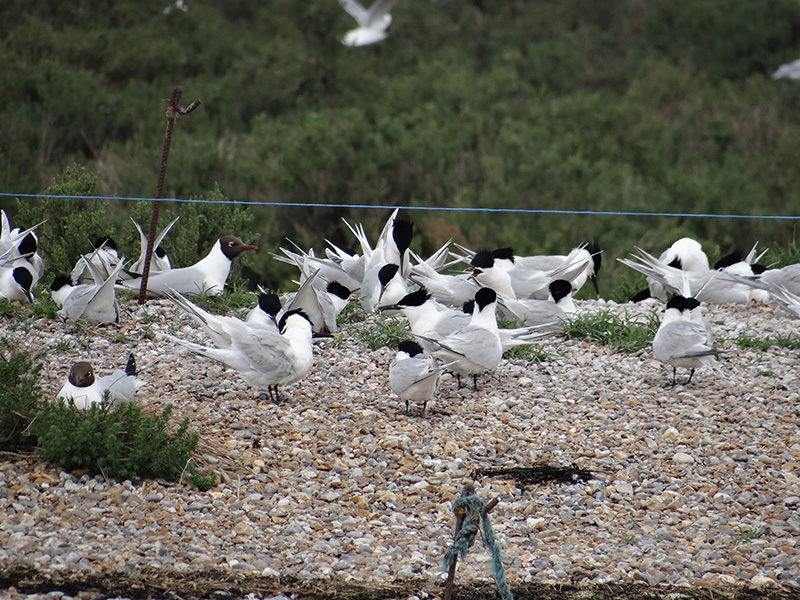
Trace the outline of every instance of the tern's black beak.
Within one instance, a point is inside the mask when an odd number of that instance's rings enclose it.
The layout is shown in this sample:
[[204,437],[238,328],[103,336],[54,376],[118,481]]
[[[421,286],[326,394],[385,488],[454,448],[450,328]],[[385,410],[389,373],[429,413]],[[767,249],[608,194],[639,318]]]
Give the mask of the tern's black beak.
[[398,304],[393,304],[391,305],[376,306],[377,310],[382,311],[386,311],[393,310],[397,311],[402,309],[404,307]]
[[599,299],[600,297],[599,286],[598,282],[597,277],[596,275],[591,275],[590,278],[596,292],[596,298]]

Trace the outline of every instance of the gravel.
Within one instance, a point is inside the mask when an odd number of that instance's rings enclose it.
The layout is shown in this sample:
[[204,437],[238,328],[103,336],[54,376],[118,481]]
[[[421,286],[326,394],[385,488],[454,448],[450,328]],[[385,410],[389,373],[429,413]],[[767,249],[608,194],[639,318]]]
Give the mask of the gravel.
[[[48,349],[42,383],[47,395],[54,398],[75,359],[89,360],[102,375],[122,366],[133,351],[147,385],[138,391],[141,403],[156,410],[171,402],[211,446],[201,462],[221,474],[221,483],[207,492],[164,481],[122,482],[61,471],[34,457],[0,454],[0,570],[27,567],[45,574],[102,575],[156,569],[180,574],[214,568],[234,573],[377,583],[418,576],[442,583],[441,557],[452,540],[452,502],[475,469],[573,463],[594,473],[592,479],[571,484],[549,483],[521,488],[512,479],[478,478],[475,485],[481,497],[501,499],[491,518],[509,581],[569,584],[637,582],[714,586],[738,584],[800,586],[800,461],[798,351],[774,345],[764,352],[732,343],[740,335],[761,338],[797,335],[797,322],[776,307],[763,305],[708,307],[707,314],[724,353],[715,370],[698,370],[690,386],[669,387],[673,369],[656,361],[649,348],[629,355],[585,341],[554,338],[543,343],[551,358],[542,364],[506,359],[497,370],[479,379],[480,390],[460,389],[448,375],[425,416],[403,416],[403,402],[389,393],[387,368],[395,353],[389,348],[366,350],[351,329],[316,347],[316,366],[305,380],[281,390],[288,398],[277,406],[246,385],[233,370],[175,348],[161,333],[200,337],[194,325],[164,301],[149,301],[145,315],[130,300],[120,326],[86,328],[44,319],[11,321],[3,334],[30,350]],[[458,567],[458,582],[490,580],[489,552],[475,547]],[[581,310],[610,309],[636,314],[654,307],[584,301]]]

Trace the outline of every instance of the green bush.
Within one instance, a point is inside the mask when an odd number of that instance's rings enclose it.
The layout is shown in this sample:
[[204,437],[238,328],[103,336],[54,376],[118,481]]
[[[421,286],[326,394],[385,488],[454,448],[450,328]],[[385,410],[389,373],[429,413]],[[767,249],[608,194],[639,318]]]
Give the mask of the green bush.
[[39,375],[43,366],[34,355],[16,349],[8,340],[4,339],[0,341],[0,450],[13,451],[23,446],[31,445],[30,438],[24,434],[31,415],[44,397],[39,382]]
[[77,411],[61,399],[53,402],[47,402],[31,424],[30,430],[37,435],[39,454],[60,467],[69,470],[79,469],[119,480],[147,478],[162,478],[173,481],[181,480],[183,472],[187,471],[193,484],[206,489],[214,485],[214,479],[200,477],[190,459],[199,441],[198,433],[188,433],[189,419],[185,418],[175,432],[170,432],[168,426],[173,406],[168,404],[159,415],[144,416],[140,405],[130,402],[95,404],[85,412]]

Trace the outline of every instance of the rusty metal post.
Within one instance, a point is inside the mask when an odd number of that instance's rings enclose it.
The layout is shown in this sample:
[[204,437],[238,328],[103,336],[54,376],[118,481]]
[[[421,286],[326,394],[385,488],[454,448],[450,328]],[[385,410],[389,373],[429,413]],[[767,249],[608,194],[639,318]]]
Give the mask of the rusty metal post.
[[180,104],[183,89],[179,86],[175,86],[172,92],[169,107],[166,114],[167,122],[161,162],[151,220],[138,300],[138,304],[143,304],[146,300],[146,292],[150,269],[151,258],[154,251],[154,245],[160,208],[160,202],[163,192],[163,188],[173,129],[178,114],[184,115],[190,113],[201,104],[201,100],[197,99],[188,107],[182,108]]
[[[451,600],[453,591],[455,574],[458,557],[457,554],[449,568],[445,587],[444,600]],[[466,514],[466,509],[460,509],[456,515],[456,521],[454,531],[454,539],[456,539],[463,525]],[[489,501],[486,505],[486,514],[490,513],[499,503],[499,499],[496,498]],[[463,488],[471,494],[475,493],[474,484],[468,483]]]

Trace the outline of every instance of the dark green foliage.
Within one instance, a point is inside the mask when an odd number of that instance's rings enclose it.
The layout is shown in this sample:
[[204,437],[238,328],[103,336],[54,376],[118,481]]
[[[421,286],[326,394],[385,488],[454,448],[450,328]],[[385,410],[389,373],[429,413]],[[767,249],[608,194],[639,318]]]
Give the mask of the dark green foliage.
[[3,338],[0,342],[0,450],[13,451],[22,446],[32,445],[32,441],[27,435],[23,435],[33,412],[44,397],[39,383],[39,377],[42,367],[40,358],[14,347]]
[[601,311],[582,314],[572,316],[564,325],[564,336],[568,339],[587,339],[592,342],[613,347],[620,352],[633,353],[649,346],[659,325],[659,319],[654,312],[646,316],[632,317],[628,315],[621,317],[610,310]]
[[[90,199],[67,199],[51,197],[45,197],[34,200],[21,200],[12,225],[25,228],[46,220],[36,231],[39,238],[40,253],[44,255],[49,273],[70,273],[80,255],[91,252],[95,242],[99,237],[113,235],[113,226],[107,217],[109,203]],[[90,196],[97,195],[97,175],[74,163],[65,169],[43,193],[61,195]]]
[[[98,173],[97,192],[108,196],[153,197],[157,180],[167,98],[176,82],[184,88],[184,105],[200,96],[202,107],[176,123],[163,197],[188,199],[215,188],[236,202],[285,202],[287,206],[251,207],[252,221],[228,221],[240,238],[257,230],[261,239],[246,239],[273,251],[287,236],[303,246],[322,247],[325,237],[345,247],[354,243],[339,217],[360,221],[375,235],[389,211],[329,208],[331,204],[790,215],[800,203],[800,114],[795,83],[768,78],[777,66],[794,58],[800,42],[800,6],[794,1],[708,0],[592,2],[588,0],[486,3],[446,1],[397,4],[387,41],[363,48],[347,48],[338,41],[354,21],[335,3],[326,0],[210,3],[163,15],[164,3],[122,1],[99,10],[88,0],[75,0],[67,5],[9,2],[0,7],[0,189],[36,193],[74,161]],[[418,212],[413,250],[425,255],[451,237],[471,247],[513,245],[519,254],[563,253],[584,240],[595,239],[605,251],[600,283],[607,298],[626,269],[612,260],[638,245],[656,253],[686,234],[723,251],[748,250],[754,241],[782,248],[793,238],[792,222],[698,218]],[[180,266],[206,251],[207,236],[218,237],[225,207],[166,207],[161,226],[179,210],[184,215],[166,244]],[[261,252],[243,256],[234,278],[286,290],[293,271]],[[112,200],[109,220],[126,232],[131,209],[146,229],[150,209]],[[127,238],[125,253],[138,255],[138,240]],[[92,205],[78,207],[96,229]],[[11,217],[23,226],[40,212]],[[87,244],[83,229],[71,244]],[[13,202],[0,198],[0,206],[14,212]],[[299,202],[320,204],[313,207],[292,207]]]
[[76,410],[60,399],[54,402],[47,402],[31,424],[31,431],[37,435],[40,455],[67,471],[79,469],[119,480],[146,478],[164,478],[171,481],[178,481],[187,468],[190,474],[197,473],[190,460],[199,440],[198,433],[188,433],[189,419],[185,419],[173,433],[168,426],[173,406],[168,404],[159,415],[144,416],[140,406],[131,402],[123,402],[113,405],[108,404],[94,405],[84,412]]

